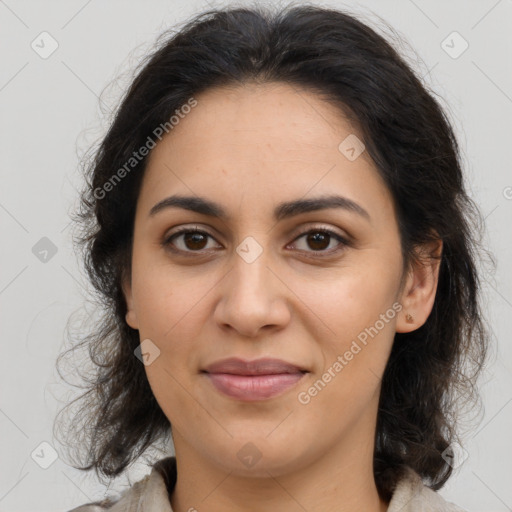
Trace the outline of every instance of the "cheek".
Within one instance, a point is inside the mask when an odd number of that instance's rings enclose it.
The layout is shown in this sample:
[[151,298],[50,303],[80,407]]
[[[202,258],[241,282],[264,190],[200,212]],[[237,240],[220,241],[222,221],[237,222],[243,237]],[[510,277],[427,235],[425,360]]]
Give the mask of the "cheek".
[[317,369],[322,382],[318,386],[321,391],[324,383],[330,391],[322,391],[318,401],[326,407],[331,399],[340,404],[355,403],[359,400],[363,403],[369,399],[378,385],[388,360],[394,337],[397,312],[396,293],[399,276],[397,267],[393,268],[388,264],[387,269],[377,260],[370,261],[368,257],[364,264],[348,266],[338,273],[336,277],[322,283],[315,281],[304,282],[296,291],[306,305],[309,313],[305,309],[303,318],[308,318],[310,323],[307,328],[314,334],[314,339],[321,353],[322,368]]
[[[188,377],[187,373],[195,371],[195,356],[199,350],[208,313],[204,306],[219,277],[205,274],[195,278],[188,273],[166,263],[149,264],[141,259],[134,273],[133,286],[141,341],[145,339],[151,339],[161,352],[154,364],[145,367],[151,384],[155,384],[157,392],[159,383],[170,390],[176,382],[172,379],[173,375],[179,382]],[[169,397],[175,393],[168,393]]]
[[[327,410],[333,419],[338,418],[337,428],[353,423],[368,410],[369,403],[377,400],[381,379],[387,363],[394,339],[396,311],[392,307],[393,303],[385,289],[372,287],[367,290],[359,286],[347,286],[340,289],[325,291],[322,302],[318,302],[310,308],[319,311],[322,322],[315,321],[320,327],[315,341],[321,355],[321,366],[298,391],[297,402],[306,408],[304,412],[312,422],[316,422],[316,418],[324,418]],[[325,424],[318,427],[325,428]]]
[[[137,315],[139,320],[141,335],[148,337],[154,336],[161,339],[171,335],[176,330],[193,327],[195,323],[191,320],[201,301],[213,284],[213,279],[206,276],[195,279],[185,271],[178,268],[159,258],[159,259],[141,256],[137,261],[134,255],[133,290]],[[212,285],[208,284],[211,279]]]
[[392,316],[393,312],[392,306],[395,300],[399,277],[396,269],[387,266],[387,272],[383,266],[369,258],[362,261],[332,273],[328,279],[305,279],[294,284],[294,290],[310,311],[308,318],[322,329],[318,339],[328,340],[336,348],[341,348],[346,341],[355,337],[366,328],[372,326],[384,314],[391,309],[388,316]]
[[141,340],[149,338],[154,342],[160,351],[153,363],[145,367],[147,378],[154,395],[162,410],[177,432],[186,432],[188,422],[204,421],[204,412],[197,401],[191,399],[190,375],[195,369],[193,365],[195,361],[194,356],[200,350],[201,333],[204,329],[205,321],[201,306],[201,300],[205,295],[204,288],[189,278],[182,276],[175,277],[176,273],[168,268],[150,267],[141,272],[138,290],[138,312]]

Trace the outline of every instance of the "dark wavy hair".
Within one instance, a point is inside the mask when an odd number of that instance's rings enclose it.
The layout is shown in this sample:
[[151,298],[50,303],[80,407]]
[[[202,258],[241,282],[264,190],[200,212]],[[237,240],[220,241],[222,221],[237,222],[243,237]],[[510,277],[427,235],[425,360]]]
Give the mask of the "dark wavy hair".
[[465,190],[459,146],[448,118],[437,99],[387,39],[347,12],[305,4],[275,9],[254,6],[213,9],[196,15],[178,28],[162,33],[152,52],[142,59],[106,133],[82,163],[86,183],[74,219],[81,232],[76,242],[102,314],[93,332],[89,331],[77,346],[88,348],[93,370],[84,379],[87,391],[67,405],[66,409],[77,401],[81,406],[67,425],[70,442],[87,460],[75,468],[114,478],[149,449],[169,439],[171,426],[152,393],[144,368],[133,352],[140,344],[139,333],[125,322],[127,307],[120,283],[130,272],[135,208],[147,160],[144,156],[106,195],[98,192],[150,137],[163,124],[193,96],[213,87],[280,82],[315,92],[356,122],[366,149],[391,192],[396,207],[405,269],[416,258],[415,247],[440,237],[444,241],[435,305],[424,325],[411,333],[396,333],[390,357],[383,375],[375,439],[374,474],[379,494],[388,500],[407,466],[415,470],[434,491],[442,487],[454,469],[442,455],[456,441],[459,445],[458,415],[463,405],[482,404],[475,384],[487,358],[490,334],[481,307],[481,278],[477,257],[483,253],[481,212]]

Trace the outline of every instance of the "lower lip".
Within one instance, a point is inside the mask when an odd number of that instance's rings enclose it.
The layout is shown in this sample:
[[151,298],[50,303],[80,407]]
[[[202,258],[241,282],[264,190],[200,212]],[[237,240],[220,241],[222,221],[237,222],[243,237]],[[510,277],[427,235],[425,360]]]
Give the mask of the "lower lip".
[[278,395],[297,384],[305,374],[303,373],[264,375],[258,375],[252,376],[227,374],[217,373],[215,374],[205,373],[216,389],[228,396],[246,401],[255,401],[267,399]]

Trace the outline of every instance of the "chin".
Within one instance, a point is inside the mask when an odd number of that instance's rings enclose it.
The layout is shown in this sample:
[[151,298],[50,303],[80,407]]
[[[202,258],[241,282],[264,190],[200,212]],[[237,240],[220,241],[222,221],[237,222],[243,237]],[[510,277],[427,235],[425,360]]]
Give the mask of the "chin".
[[[301,455],[291,446],[281,443],[277,447],[262,435],[261,440],[254,436],[251,441],[247,438],[240,440],[233,439],[229,444],[227,449],[210,455],[217,465],[225,471],[240,477],[267,478],[271,476],[280,476],[297,470],[298,459]],[[297,447],[297,442],[293,444]]]

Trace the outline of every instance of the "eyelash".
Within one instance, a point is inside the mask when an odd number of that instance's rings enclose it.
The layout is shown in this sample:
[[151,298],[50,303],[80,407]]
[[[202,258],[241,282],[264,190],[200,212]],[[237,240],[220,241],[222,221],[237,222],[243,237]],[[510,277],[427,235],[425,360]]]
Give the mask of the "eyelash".
[[[315,227],[313,228],[309,228],[299,233],[294,240],[294,242],[305,235],[321,233],[336,239],[340,243],[337,248],[326,251],[305,251],[310,256],[326,257],[334,255],[333,254],[343,250],[351,245],[348,240],[332,230],[322,227]],[[168,248],[175,253],[180,253],[188,256],[195,253],[203,256],[206,253],[199,251],[186,251],[179,249],[173,248],[171,240],[185,233],[197,233],[205,235],[214,239],[212,235],[205,231],[197,228],[184,227],[164,238],[162,245],[164,248]]]

